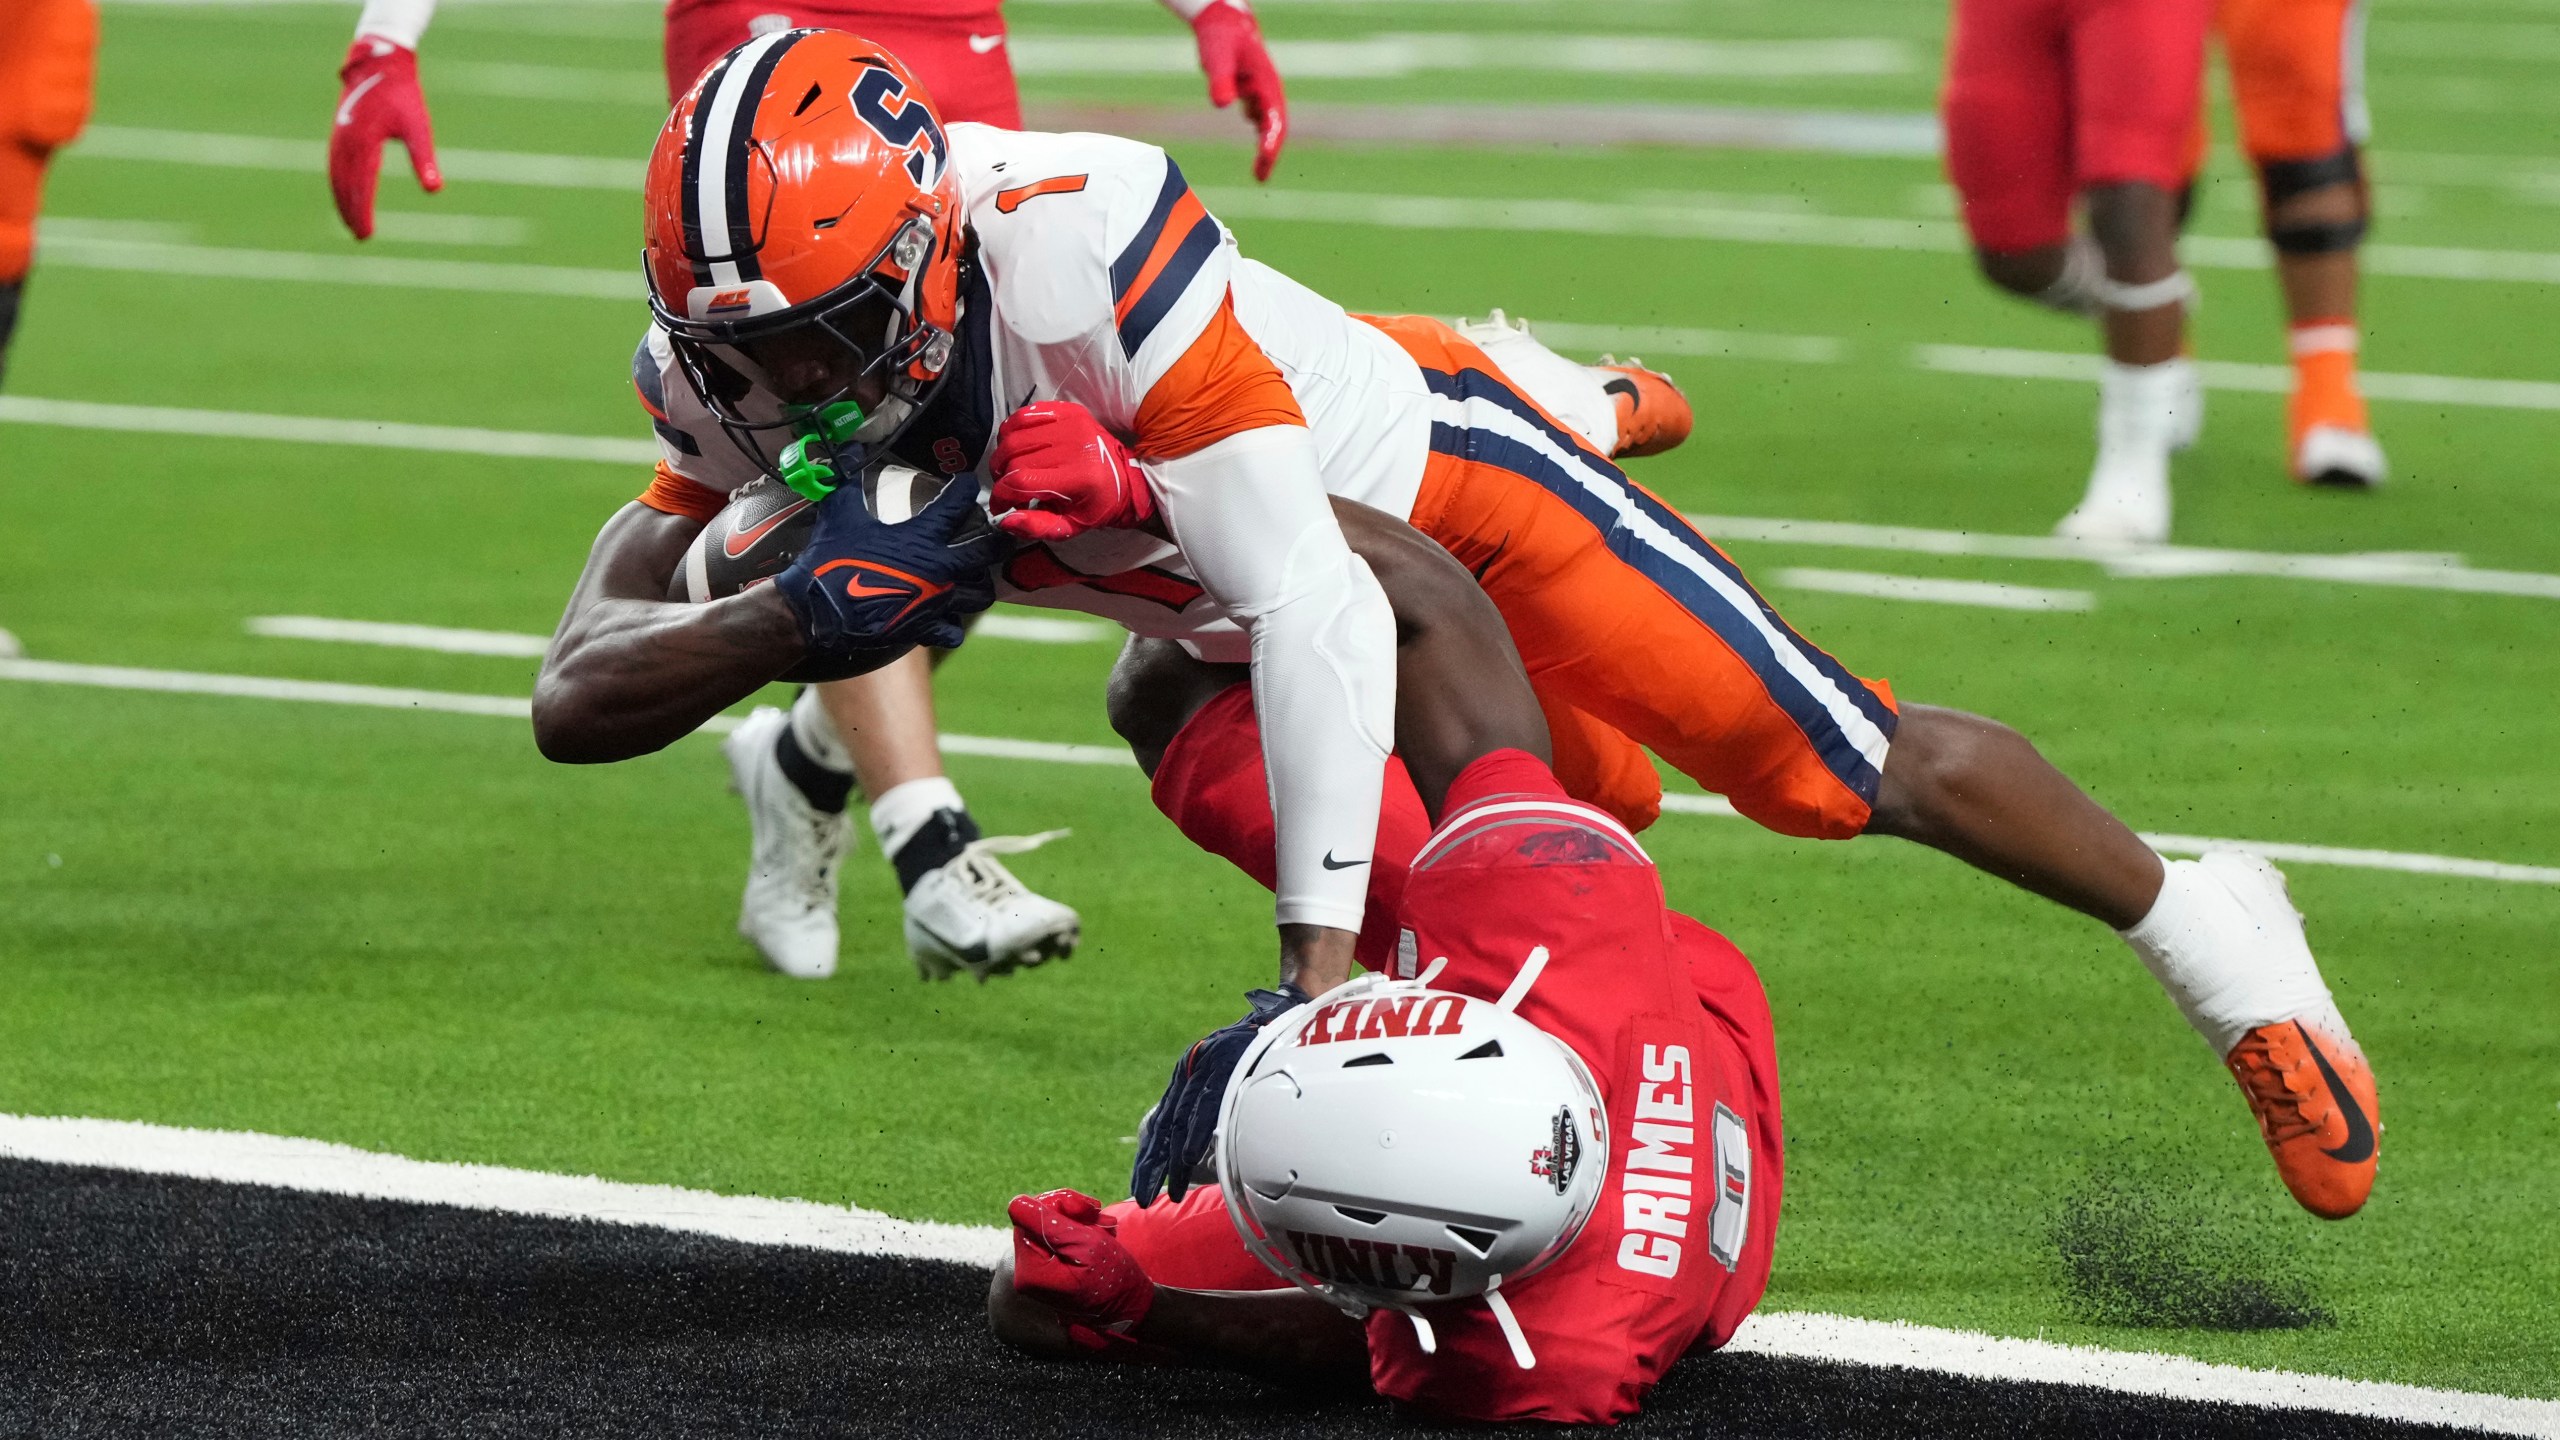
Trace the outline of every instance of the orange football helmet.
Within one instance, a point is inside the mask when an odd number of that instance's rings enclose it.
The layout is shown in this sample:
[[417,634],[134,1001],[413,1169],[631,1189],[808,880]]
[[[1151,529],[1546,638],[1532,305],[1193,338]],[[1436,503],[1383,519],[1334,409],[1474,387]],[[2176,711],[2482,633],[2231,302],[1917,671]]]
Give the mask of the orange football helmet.
[[[888,390],[854,435],[870,446],[884,445],[939,382],[951,357],[958,314],[964,230],[945,130],[927,94],[900,61],[880,46],[841,31],[798,29],[754,37],[715,63],[677,104],[655,143],[646,175],[644,260],[653,309],[687,375],[733,439],[770,472],[780,445],[806,430],[833,444],[836,409],[863,376],[880,376]],[[769,342],[821,347],[832,395],[775,396],[749,352]]]

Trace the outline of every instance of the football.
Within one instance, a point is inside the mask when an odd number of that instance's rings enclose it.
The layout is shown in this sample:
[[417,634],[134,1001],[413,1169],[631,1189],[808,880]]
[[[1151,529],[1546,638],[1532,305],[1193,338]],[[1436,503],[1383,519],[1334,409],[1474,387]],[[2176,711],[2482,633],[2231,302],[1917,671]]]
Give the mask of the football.
[[[682,603],[702,603],[730,596],[771,581],[793,563],[816,524],[817,505],[768,475],[739,488],[687,548],[669,581],[667,599]],[[871,514],[891,524],[906,521],[940,494],[949,479],[886,461],[869,466],[861,480],[863,500]],[[842,678],[876,668],[868,661],[830,661],[811,658],[778,678],[791,683],[809,683]],[[993,528],[982,508],[963,521],[955,538],[967,538]]]
[[[805,544],[816,519],[816,504],[771,477],[762,477],[736,490],[727,506],[695,537],[669,581],[668,600],[701,603],[733,595],[774,578],[789,567]],[[868,468],[860,481],[867,510],[889,524],[906,521],[940,494],[948,478],[883,461]],[[954,539],[966,539],[992,528],[982,510],[963,522]]]

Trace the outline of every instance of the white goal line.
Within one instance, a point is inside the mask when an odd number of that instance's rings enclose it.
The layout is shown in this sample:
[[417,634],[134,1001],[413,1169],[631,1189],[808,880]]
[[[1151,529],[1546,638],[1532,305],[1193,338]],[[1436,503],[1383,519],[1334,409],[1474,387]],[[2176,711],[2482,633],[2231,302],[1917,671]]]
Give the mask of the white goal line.
[[[81,664],[0,657],[0,680],[99,688],[529,719],[528,698],[331,682]],[[2285,861],[2512,883],[2560,886],[2560,869],[2443,855],[2197,836],[2144,834],[2142,839],[2165,853],[2200,853],[2208,849],[2237,848]],[[1134,769],[1136,760],[1122,747],[944,733],[939,739],[946,754]],[[1735,816],[1730,803],[1713,796],[1665,794],[1664,813],[1711,816]],[[723,714],[703,726],[702,733],[723,734],[735,729],[739,719]]]
[[[0,1158],[532,1217],[648,1227],[757,1245],[929,1260],[991,1268],[1011,1251],[1010,1230],[1001,1227],[904,1220],[867,1209],[483,1165],[419,1160],[319,1140],[128,1121],[0,1114]],[[1734,1352],[1940,1373],[1985,1380],[2058,1384],[2170,1399],[2468,1427],[2521,1436],[2560,1437],[2560,1402],[2209,1363],[2174,1355],[2109,1350],[1895,1322],[1782,1310],[1750,1316],[1728,1347]]]

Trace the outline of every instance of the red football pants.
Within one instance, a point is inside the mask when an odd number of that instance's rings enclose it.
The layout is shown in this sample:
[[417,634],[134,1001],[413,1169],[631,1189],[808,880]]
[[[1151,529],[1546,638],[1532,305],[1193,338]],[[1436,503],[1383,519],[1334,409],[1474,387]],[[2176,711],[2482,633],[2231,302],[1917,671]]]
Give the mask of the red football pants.
[[2064,242],[2069,236],[2071,202],[2082,189],[2133,181],[2177,190],[2189,176],[2213,0],[1957,0],[1942,104],[1948,171],[1962,201],[1965,222],[1978,248],[2010,253]]
[[1004,39],[1004,24],[995,3],[924,7],[847,4],[837,0],[671,0],[666,16],[665,63],[671,100],[679,96],[718,58],[756,34],[793,27],[825,27],[849,31],[887,47],[922,84],[942,120],[982,122],[1010,129],[1022,128],[1019,97]]

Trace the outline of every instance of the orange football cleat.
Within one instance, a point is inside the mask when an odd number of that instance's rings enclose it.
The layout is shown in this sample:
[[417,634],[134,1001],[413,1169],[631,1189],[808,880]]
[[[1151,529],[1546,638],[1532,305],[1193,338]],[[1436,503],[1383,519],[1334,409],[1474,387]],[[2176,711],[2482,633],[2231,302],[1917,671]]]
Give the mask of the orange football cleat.
[[2299,1021],[2284,1021],[2249,1030],[2225,1061],[2247,1098],[2285,1185],[2304,1208],[2327,1219],[2345,1219],[2363,1206],[2371,1190],[2377,1169],[2380,1126],[2376,1087],[2371,1068],[2353,1041]]
[[1599,363],[1590,368],[1604,377],[1604,389],[1611,397],[1619,424],[1617,441],[1610,458],[1648,457],[1674,449],[1688,438],[1695,422],[1690,404],[1668,375],[1643,367],[1641,361],[1632,359],[1622,364],[1605,354]]

